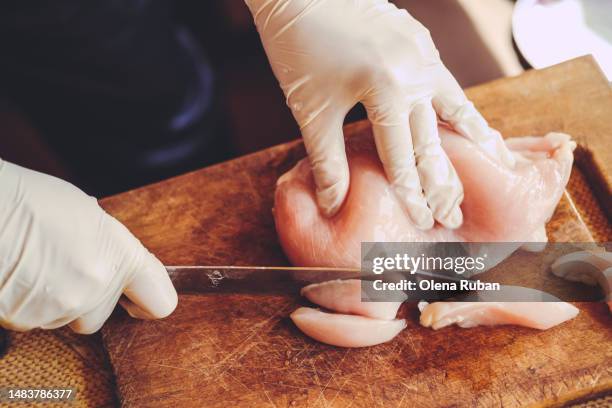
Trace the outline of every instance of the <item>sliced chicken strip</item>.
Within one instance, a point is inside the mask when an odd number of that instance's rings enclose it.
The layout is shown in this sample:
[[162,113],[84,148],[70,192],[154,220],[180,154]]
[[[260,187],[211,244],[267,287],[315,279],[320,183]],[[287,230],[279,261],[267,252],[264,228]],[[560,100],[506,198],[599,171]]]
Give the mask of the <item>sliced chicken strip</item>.
[[301,294],[313,303],[333,311],[346,314],[354,314],[378,319],[389,320],[394,319],[402,302],[362,301],[362,290],[361,281],[356,279],[349,280],[336,280],[315,284],[309,285],[301,289]]
[[362,316],[326,313],[316,309],[304,307],[300,307],[289,316],[300,330],[313,339],[328,344],[341,347],[365,347],[380,344],[391,340],[406,327],[406,322],[402,319],[388,320],[374,319]]
[[564,255],[556,260],[551,266],[553,274],[571,281],[583,283],[594,286],[599,284],[606,295],[608,307],[612,312],[612,253],[602,248],[599,250],[594,250],[580,251]]
[[464,328],[469,328],[482,325],[488,326],[509,324],[523,326],[543,330],[548,329],[575,317],[580,311],[571,304],[563,302],[438,302],[431,304],[422,303],[418,306],[421,310],[420,323],[426,327],[430,327],[436,330],[454,324]]

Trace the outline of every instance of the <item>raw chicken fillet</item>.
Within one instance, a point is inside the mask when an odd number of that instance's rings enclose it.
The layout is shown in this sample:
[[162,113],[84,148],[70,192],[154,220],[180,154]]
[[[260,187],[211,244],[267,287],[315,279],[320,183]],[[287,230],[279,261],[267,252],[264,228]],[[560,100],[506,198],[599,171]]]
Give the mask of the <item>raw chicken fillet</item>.
[[[351,178],[350,190],[342,209],[333,218],[326,218],[319,212],[315,199],[314,185],[308,160],[304,159],[277,181],[274,213],[277,231],[285,253],[294,265],[311,266],[360,267],[360,242],[505,242],[546,241],[545,224],[552,215],[568,181],[572,166],[575,143],[565,134],[551,133],[543,137],[524,137],[505,140],[517,160],[514,168],[509,168],[471,142],[441,125],[439,130],[442,146],[452,162],[464,186],[464,200],[461,206],[464,216],[463,226],[453,231],[438,224],[428,232],[417,229],[402,207],[386,177],[377,155],[371,134],[362,133],[347,140],[346,148]],[[456,308],[464,321],[481,322],[469,316],[473,313],[487,314],[486,324],[519,324],[531,327],[546,328],[575,316],[575,311],[564,306],[550,311],[558,315],[551,319],[534,313],[532,308],[481,302],[478,308],[461,308],[457,305],[443,306],[429,305],[423,312],[430,326],[439,326],[435,319],[449,317],[438,313],[438,308]],[[373,302],[363,306],[344,299],[349,286],[334,284],[336,292],[329,290],[308,296],[309,289],[303,292],[314,303],[343,314],[333,320],[339,325],[342,317],[353,320],[353,314],[378,319],[389,317],[389,305]],[[334,331],[334,335],[321,335],[331,320],[322,314],[309,312],[308,329],[294,317],[294,321],[307,334],[318,340],[332,344],[370,345],[373,341],[367,341],[367,325],[354,325],[354,331]],[[375,336],[379,327],[373,324],[369,334]],[[350,342],[348,337],[360,338],[360,342]]]
[[346,201],[338,214],[330,219],[324,218],[317,208],[309,162],[305,158],[278,180],[275,198],[275,212],[276,228],[285,252],[294,265],[307,266],[333,266],[356,267],[360,266],[360,245],[362,241],[379,242],[491,242],[530,241],[533,236],[541,233],[562,195],[572,167],[574,142],[565,134],[551,133],[546,136],[511,139],[506,142],[519,159],[515,169],[508,169],[468,140],[443,127],[439,128],[442,145],[452,162],[464,186],[464,200],[461,208],[464,215],[464,223],[459,229],[449,230],[438,224],[430,231],[421,231],[415,227],[399,202],[385,176],[370,134],[357,135],[347,141],[347,152],[351,177],[350,189]]

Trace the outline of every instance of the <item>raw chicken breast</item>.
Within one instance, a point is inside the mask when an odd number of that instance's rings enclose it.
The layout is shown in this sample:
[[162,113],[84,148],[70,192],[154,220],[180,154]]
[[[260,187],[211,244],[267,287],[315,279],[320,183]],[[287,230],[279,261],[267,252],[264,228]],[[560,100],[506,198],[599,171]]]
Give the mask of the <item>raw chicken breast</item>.
[[[511,139],[505,141],[517,159],[516,167],[510,169],[468,140],[441,126],[439,131],[443,147],[451,160],[463,184],[465,198],[461,207],[464,215],[464,224],[456,230],[448,230],[437,224],[431,231],[418,231],[402,208],[385,176],[370,133],[361,134],[346,141],[351,178],[350,191],[343,206],[337,215],[329,219],[321,216],[315,201],[314,187],[309,162],[305,158],[278,180],[275,198],[275,221],[281,244],[292,263],[301,266],[323,266],[360,267],[360,244],[364,241],[393,242],[509,242],[546,242],[545,224],[550,218],[563,192],[571,171],[575,145],[566,134],[551,133],[544,137],[530,137]],[[358,294],[357,283],[332,283],[311,285],[301,292],[313,302],[341,314],[330,314],[307,308],[300,308],[291,316],[296,325],[309,336],[325,343],[349,347],[373,345],[389,340],[403,329],[404,321],[390,320],[397,310],[396,305],[356,301]],[[537,303],[537,308],[529,303],[482,302],[431,303],[424,310],[420,321],[425,325],[437,328],[454,323],[467,327],[482,324],[515,324],[544,329],[574,317],[578,312],[576,308],[563,302]],[[542,245],[530,244],[525,249],[537,251],[542,249]]]
[[507,143],[517,158],[515,169],[509,169],[471,142],[444,127],[439,130],[443,146],[462,180],[465,198],[461,207],[464,215],[464,223],[458,230],[449,230],[438,224],[430,231],[418,231],[402,208],[385,176],[370,134],[360,134],[346,141],[351,178],[350,190],[345,203],[337,215],[329,219],[322,216],[317,207],[309,162],[305,158],[278,180],[275,198],[275,222],[280,241],[292,264],[303,266],[329,266],[360,267],[360,245],[361,241],[394,242],[440,242],[463,241],[471,242],[514,241],[545,240],[544,225],[551,216],[563,192],[571,171],[575,143],[565,134],[551,133],[544,137],[510,139]]
[[361,281],[356,279],[349,280],[336,280],[315,284],[309,285],[301,289],[301,294],[313,303],[339,313],[354,314],[378,319],[387,320],[394,319],[402,302],[386,302],[362,301],[362,292]]
[[380,344],[391,340],[406,327],[406,322],[402,319],[389,320],[375,319],[361,316],[327,313],[312,308],[300,307],[289,316],[300,330],[313,339],[328,344],[343,347],[365,347]]
[[544,330],[548,329],[574,317],[578,314],[579,310],[571,304],[563,302],[438,302],[431,304],[422,301],[418,306],[421,311],[420,322],[424,327],[431,327],[435,330],[454,324],[464,328],[468,328],[483,325],[495,325],[512,324]]

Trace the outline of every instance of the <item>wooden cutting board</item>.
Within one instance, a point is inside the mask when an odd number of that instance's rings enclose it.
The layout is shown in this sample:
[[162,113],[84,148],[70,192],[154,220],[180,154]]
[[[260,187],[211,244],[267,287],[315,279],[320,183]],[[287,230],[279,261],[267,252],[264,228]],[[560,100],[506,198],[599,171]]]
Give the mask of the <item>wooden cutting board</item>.
[[[408,318],[408,328],[390,343],[363,349],[341,349],[317,343],[303,336],[286,316],[304,301],[296,296],[198,294],[181,295],[177,311],[165,320],[146,322],[131,319],[119,309],[103,330],[104,339],[114,370],[121,402],[129,407],[339,406],[371,407],[378,406],[467,407],[553,405],[612,389],[612,317],[604,304],[580,304],[580,317],[545,332],[516,327],[462,329],[451,327],[436,332],[419,326],[415,305],[405,305],[400,312]],[[287,263],[277,241],[271,212],[275,180],[305,154],[299,141],[275,147],[225,163],[102,200],[102,205],[135,233],[166,264],[239,264],[282,265]],[[500,80],[468,90],[468,94],[490,122],[507,136],[541,134],[556,130],[570,133],[578,140],[577,163],[600,199],[610,200],[612,125],[612,90],[591,58],[581,58],[545,70],[528,72],[519,77]],[[571,191],[562,201],[547,230],[554,241],[591,240],[573,205]],[[346,135],[370,131],[367,122],[347,126]]]

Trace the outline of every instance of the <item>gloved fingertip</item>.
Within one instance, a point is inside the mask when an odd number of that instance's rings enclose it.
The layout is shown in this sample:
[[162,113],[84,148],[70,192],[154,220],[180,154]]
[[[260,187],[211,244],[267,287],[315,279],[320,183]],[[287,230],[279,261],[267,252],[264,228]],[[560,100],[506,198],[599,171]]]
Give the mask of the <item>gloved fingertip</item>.
[[413,217],[413,221],[414,221],[417,228],[421,230],[428,230],[434,227],[434,222],[435,222],[430,210],[427,214],[427,212],[423,211],[421,215],[420,213],[417,217]]
[[395,185],[394,188],[396,194],[399,198],[402,205],[415,227],[421,230],[428,230],[433,228],[435,222],[432,211],[428,206],[426,201],[422,194],[416,194],[414,188],[408,188],[401,185]]
[[155,304],[158,306],[149,311],[152,315],[158,318],[163,318],[171,314],[176,309],[178,302],[178,295],[169,277],[165,267],[163,265],[154,255],[150,254],[149,257],[150,269],[156,271],[151,274],[152,278],[151,282],[157,284],[158,302]]
[[152,318],[164,318],[173,312],[177,305],[178,301],[178,295],[170,279],[164,266],[153,254],[147,253],[146,258],[142,263],[139,270],[135,271],[134,277],[126,288],[124,292],[132,302],[139,307]]
[[317,202],[322,213],[326,218],[330,218],[334,216],[338,213],[340,207],[337,202],[328,203],[324,200],[318,198]]
[[428,230],[433,228],[435,221],[432,213],[430,209],[425,205],[416,205],[413,203],[409,203],[409,215],[414,224],[418,229],[423,230]]
[[321,190],[317,189],[316,196],[319,207],[324,216],[329,218],[337,214],[341,207],[346,197],[349,183],[342,180],[333,185]]
[[447,216],[443,218],[438,220],[443,226],[450,229],[454,229],[458,228],[462,225],[463,219],[463,215],[461,210],[458,206],[449,212]]

